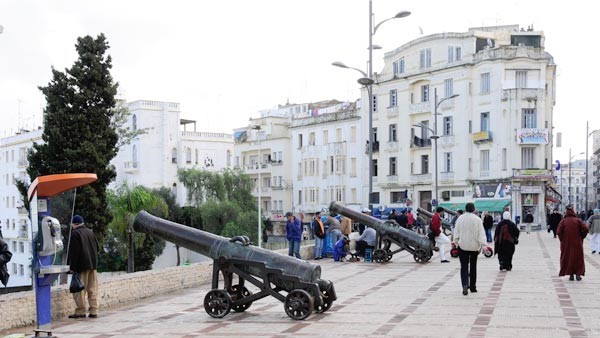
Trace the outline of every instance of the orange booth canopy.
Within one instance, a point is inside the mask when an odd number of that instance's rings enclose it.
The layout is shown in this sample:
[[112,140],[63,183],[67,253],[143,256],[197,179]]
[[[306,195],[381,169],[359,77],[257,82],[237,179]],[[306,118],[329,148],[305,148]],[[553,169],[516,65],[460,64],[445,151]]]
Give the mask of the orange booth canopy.
[[69,174],[59,174],[40,176],[33,181],[28,190],[28,199],[30,202],[36,190],[38,197],[51,197],[72,189],[90,184],[97,180],[97,175],[89,173],[73,173]]

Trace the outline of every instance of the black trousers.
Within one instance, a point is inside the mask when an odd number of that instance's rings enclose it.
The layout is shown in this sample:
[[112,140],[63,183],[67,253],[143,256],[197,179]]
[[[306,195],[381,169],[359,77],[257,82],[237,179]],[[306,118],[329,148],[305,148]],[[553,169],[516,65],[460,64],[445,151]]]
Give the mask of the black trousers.
[[468,287],[472,289],[476,288],[477,268],[477,257],[480,251],[468,251],[462,250],[459,246],[459,258],[461,265],[461,281],[463,287]]

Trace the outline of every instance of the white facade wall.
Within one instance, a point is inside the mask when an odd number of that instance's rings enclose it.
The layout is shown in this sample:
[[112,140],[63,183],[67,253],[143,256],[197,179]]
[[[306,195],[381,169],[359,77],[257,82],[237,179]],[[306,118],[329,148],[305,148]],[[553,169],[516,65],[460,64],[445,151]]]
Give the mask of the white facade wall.
[[[406,190],[414,205],[429,208],[435,195],[435,141],[429,137],[434,133],[413,125],[423,123],[438,133],[438,198],[440,202],[455,202],[471,201],[476,198],[476,185],[507,182],[515,186],[535,184],[540,186],[536,218],[543,222],[545,201],[544,184],[551,181],[552,150],[552,113],[554,101],[555,66],[551,56],[543,51],[544,35],[540,32],[518,32],[518,26],[504,26],[466,32],[436,34],[419,38],[385,54],[385,64],[373,88],[376,109],[373,113],[373,126],[376,130],[379,151],[374,151],[373,159],[377,162],[377,176],[373,178],[374,192],[379,193],[379,204],[389,204]],[[511,46],[511,34],[529,36],[541,43],[541,47]],[[525,140],[522,144],[518,137],[524,130],[540,129],[547,137],[543,142]],[[524,109],[535,109],[534,119],[524,122]],[[513,200],[514,215],[520,215],[520,195]],[[514,169],[540,169],[534,175],[529,171],[519,171],[515,174]],[[445,131],[445,118],[451,118],[450,131]],[[479,44],[489,38],[490,46],[482,48]],[[391,158],[396,158],[396,171],[391,168]],[[363,105],[363,115],[367,116],[368,105]],[[366,117],[362,121],[364,131],[368,122]],[[362,98],[367,100],[367,92],[363,89]],[[458,97],[441,101],[456,93]],[[394,124],[396,131],[395,139],[391,130]],[[428,99],[423,98],[424,90],[429,95]],[[422,54],[426,63],[421,67]],[[525,154],[530,154],[530,160],[525,160]],[[364,170],[365,176],[369,169],[365,164]],[[489,82],[484,81],[484,76],[489,76]],[[405,68],[399,72],[401,62]],[[436,103],[438,103],[436,127]],[[457,58],[457,49],[462,57]]]
[[15,179],[20,179],[29,184],[29,179],[26,171],[28,164],[26,153],[32,147],[34,142],[40,143],[43,130],[39,129],[34,131],[23,131],[16,135],[0,139],[0,222],[2,235],[9,246],[9,250],[13,253],[12,259],[7,265],[10,275],[8,287],[25,286],[32,286],[31,271],[32,243],[32,230],[28,214],[23,205],[22,198],[14,183]]

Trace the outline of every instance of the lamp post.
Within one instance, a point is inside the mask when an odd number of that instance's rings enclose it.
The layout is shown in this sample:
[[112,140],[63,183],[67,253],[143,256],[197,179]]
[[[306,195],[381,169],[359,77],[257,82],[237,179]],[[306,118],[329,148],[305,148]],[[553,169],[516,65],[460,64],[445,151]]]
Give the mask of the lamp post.
[[[258,247],[262,247],[262,221],[261,208],[262,210],[261,203],[261,173],[262,167],[261,158],[260,143],[260,139],[257,131],[256,137],[256,141],[258,145],[258,177],[257,181],[258,197]],[[251,128],[260,131],[261,129],[261,125],[256,125]]]
[[369,33],[368,56],[368,65],[366,73],[358,68],[350,67],[341,62],[335,62],[331,65],[343,68],[353,69],[359,71],[364,77],[358,80],[358,82],[366,87],[368,95],[368,111],[369,144],[367,148],[368,154],[368,174],[369,178],[368,201],[368,207],[372,210],[373,178],[373,128],[372,124],[373,116],[373,109],[372,86],[374,82],[373,77],[373,54],[373,49],[381,49],[381,46],[373,44],[373,37],[377,30],[383,23],[393,19],[401,18],[409,16],[412,13],[408,11],[401,11],[392,17],[384,20],[373,26],[373,19],[372,0],[369,0]]

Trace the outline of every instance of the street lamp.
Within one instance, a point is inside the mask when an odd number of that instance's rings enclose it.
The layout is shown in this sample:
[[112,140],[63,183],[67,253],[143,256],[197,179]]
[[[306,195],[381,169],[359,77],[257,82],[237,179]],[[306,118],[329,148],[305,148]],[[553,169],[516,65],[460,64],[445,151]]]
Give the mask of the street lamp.
[[406,11],[399,12],[394,16],[384,20],[373,26],[373,19],[372,0],[369,0],[369,34],[368,57],[368,68],[366,73],[363,71],[357,68],[347,66],[341,62],[335,62],[331,65],[338,67],[352,69],[359,71],[364,77],[358,80],[358,82],[366,87],[368,95],[368,107],[369,111],[368,116],[368,120],[369,144],[367,148],[369,160],[368,169],[369,179],[368,202],[368,207],[372,210],[373,178],[373,128],[372,124],[373,118],[373,109],[372,86],[374,82],[373,75],[372,63],[373,58],[372,54],[374,49],[380,49],[381,46],[373,44],[373,36],[377,30],[383,23],[393,19],[401,18],[409,16],[412,12]]
[[439,203],[438,192],[438,146],[437,141],[439,138],[437,127],[437,116],[440,115],[437,111],[439,106],[445,101],[459,96],[459,94],[455,94],[441,99],[438,102],[437,89],[436,87],[434,90],[434,129],[429,128],[421,123],[414,124],[413,126],[424,128],[432,132],[432,134],[429,138],[434,140],[434,181],[435,179],[434,188],[435,204]]
[[[260,149],[260,140],[257,131],[256,137],[256,141],[258,145],[258,176],[257,183],[258,191],[258,247],[262,247],[262,232],[261,201],[261,173],[262,167]],[[251,128],[258,131],[262,130],[260,125],[256,125]]]

